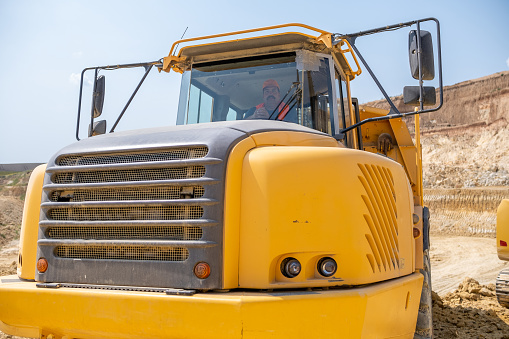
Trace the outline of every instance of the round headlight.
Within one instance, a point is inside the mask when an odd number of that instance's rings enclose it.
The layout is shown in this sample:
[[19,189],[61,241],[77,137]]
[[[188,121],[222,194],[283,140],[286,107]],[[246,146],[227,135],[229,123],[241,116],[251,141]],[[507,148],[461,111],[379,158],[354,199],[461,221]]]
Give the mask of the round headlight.
[[318,271],[321,275],[326,277],[330,277],[335,274],[335,273],[337,269],[337,264],[335,260],[329,257],[324,257],[319,260],[317,267]]
[[293,278],[297,276],[301,271],[301,265],[299,261],[297,259],[289,257],[284,259],[281,264],[281,271],[284,276],[289,278]]

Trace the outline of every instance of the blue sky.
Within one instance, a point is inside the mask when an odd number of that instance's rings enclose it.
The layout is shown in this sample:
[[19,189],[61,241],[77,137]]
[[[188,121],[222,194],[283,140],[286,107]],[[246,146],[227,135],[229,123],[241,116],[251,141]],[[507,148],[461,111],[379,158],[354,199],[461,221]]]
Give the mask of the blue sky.
[[[464,1],[396,1],[298,1],[287,2],[265,1],[149,1],[28,1],[0,0],[0,163],[45,162],[62,147],[75,141],[75,131],[79,89],[77,77],[85,67],[156,60],[167,55],[173,42],[179,39],[187,26],[186,38],[291,22],[300,22],[332,32],[348,33],[421,18],[437,17],[441,24],[444,85],[450,85],[509,69],[509,45],[506,38],[509,33],[509,0]],[[180,75],[153,72],[147,80],[147,87],[143,86],[127,113],[123,128],[174,124],[180,83]],[[408,67],[406,47],[408,28],[390,38],[369,37],[357,43],[390,95],[400,95],[403,85],[412,85]],[[118,114],[142,74],[140,69],[127,78],[107,75],[106,111]],[[365,72],[354,84],[354,94],[362,102],[381,98]],[[115,94],[113,85],[116,80],[125,93]],[[83,105],[85,114],[89,114],[90,106]]]

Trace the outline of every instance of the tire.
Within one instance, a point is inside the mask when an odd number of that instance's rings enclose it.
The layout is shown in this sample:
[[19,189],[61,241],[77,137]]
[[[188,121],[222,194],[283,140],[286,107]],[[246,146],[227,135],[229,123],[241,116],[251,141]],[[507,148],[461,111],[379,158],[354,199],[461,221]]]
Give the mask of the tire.
[[502,307],[509,308],[509,269],[505,269],[501,271],[497,277],[496,282],[496,295],[498,303],[499,303]]
[[414,339],[429,339],[433,338],[432,306],[432,297],[431,274],[431,268],[429,256],[429,248],[423,252],[423,262],[424,268],[419,270],[424,277],[422,288],[421,295]]

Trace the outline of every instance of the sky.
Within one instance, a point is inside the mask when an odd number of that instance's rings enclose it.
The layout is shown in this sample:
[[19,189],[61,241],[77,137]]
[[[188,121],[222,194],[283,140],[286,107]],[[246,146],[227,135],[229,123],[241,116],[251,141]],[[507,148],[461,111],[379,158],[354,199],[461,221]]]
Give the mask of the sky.
[[[302,23],[335,33],[350,33],[423,18],[436,17],[441,23],[443,78],[445,86],[503,71],[509,70],[509,19],[509,0],[447,0],[410,1],[406,0],[302,1],[281,2],[261,0],[255,2],[243,1],[121,1],[88,0],[44,1],[0,0],[0,164],[19,163],[45,163],[61,148],[76,141],[76,119],[78,106],[80,73],[85,67],[154,61],[168,55],[173,42],[180,39],[186,29],[185,38],[221,33],[293,22]],[[180,74],[152,72],[119,125],[118,130],[152,126],[174,125],[180,87]],[[404,85],[417,85],[410,75],[407,50],[408,28],[398,32],[359,38],[356,43],[389,95],[400,95]],[[107,73],[104,115],[111,119],[120,112],[144,72],[139,69],[127,71],[127,76]],[[352,85],[352,91],[361,103],[383,98],[365,71]],[[93,77],[91,73],[85,80],[85,91],[82,111],[85,116],[90,114],[89,94]],[[430,31],[434,31],[434,26],[426,26]],[[438,86],[436,79],[431,85]],[[109,128],[114,121],[108,120]]]

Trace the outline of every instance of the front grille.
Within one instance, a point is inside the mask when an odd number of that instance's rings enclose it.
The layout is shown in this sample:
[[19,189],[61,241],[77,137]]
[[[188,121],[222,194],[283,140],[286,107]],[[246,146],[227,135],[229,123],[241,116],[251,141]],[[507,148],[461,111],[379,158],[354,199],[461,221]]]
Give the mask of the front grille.
[[42,242],[49,241],[50,245],[42,246],[50,249],[55,257],[92,260],[155,261],[182,262],[188,259],[192,252],[201,247],[215,246],[207,237],[204,228],[214,226],[216,221],[204,218],[205,211],[217,202],[206,194],[211,184],[211,178],[205,178],[207,168],[223,162],[213,158],[203,159],[210,152],[207,146],[190,146],[151,151],[122,152],[103,154],[77,154],[60,156],[53,167],[48,167],[51,181],[44,186],[48,201],[42,204],[45,217],[41,222]]
[[199,226],[87,226],[65,227],[61,226],[59,227],[52,227],[47,230],[46,237],[52,239],[142,239],[153,239],[176,240],[192,241],[202,239],[203,231]]
[[145,169],[119,170],[94,171],[80,172],[75,172],[59,173],[54,175],[53,182],[61,184],[84,183],[97,183],[118,182],[141,181],[173,180],[199,178],[205,175],[205,166],[185,166],[183,167],[167,168]]
[[208,152],[208,148],[204,145],[199,147],[177,148],[168,151],[154,152],[146,152],[140,153],[138,152],[128,153],[97,155],[77,155],[61,157],[58,162],[58,166],[68,166],[91,165],[125,163],[152,162],[174,160],[195,159],[205,157]]
[[168,248],[164,247],[127,246],[90,246],[68,245],[62,245],[55,248],[55,256],[62,258],[77,258],[81,259],[110,260],[163,261],[175,262],[176,261],[185,261],[189,256],[189,252],[186,248],[178,247],[172,247]]

